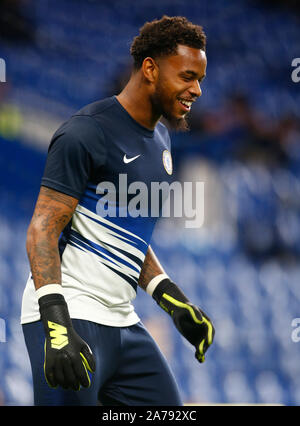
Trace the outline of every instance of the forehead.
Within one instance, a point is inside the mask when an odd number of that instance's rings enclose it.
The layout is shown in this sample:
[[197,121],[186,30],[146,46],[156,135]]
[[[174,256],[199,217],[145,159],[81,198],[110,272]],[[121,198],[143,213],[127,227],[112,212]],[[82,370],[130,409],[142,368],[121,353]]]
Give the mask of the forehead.
[[177,54],[169,56],[165,58],[167,64],[176,71],[179,72],[187,70],[191,70],[201,75],[205,74],[206,64],[207,66],[207,60],[205,51],[196,48],[192,48],[184,45],[178,45],[177,50]]

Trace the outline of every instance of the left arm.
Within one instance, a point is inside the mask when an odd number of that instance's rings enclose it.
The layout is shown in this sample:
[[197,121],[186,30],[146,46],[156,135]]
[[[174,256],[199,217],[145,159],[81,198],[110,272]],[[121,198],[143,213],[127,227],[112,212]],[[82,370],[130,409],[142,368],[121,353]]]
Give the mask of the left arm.
[[201,363],[205,361],[205,353],[213,341],[215,332],[212,322],[206,314],[196,306],[192,304],[176,284],[171,281],[157,258],[151,247],[149,246],[139,278],[138,285],[150,295],[152,296],[159,306],[167,312],[171,316],[176,327],[179,331],[191,344],[195,346],[196,350],[195,356]]
[[162,274],[166,274],[158,259],[155,254],[150,245],[149,245],[139,279],[138,284],[144,291],[148,291],[146,289],[151,280],[157,276]]

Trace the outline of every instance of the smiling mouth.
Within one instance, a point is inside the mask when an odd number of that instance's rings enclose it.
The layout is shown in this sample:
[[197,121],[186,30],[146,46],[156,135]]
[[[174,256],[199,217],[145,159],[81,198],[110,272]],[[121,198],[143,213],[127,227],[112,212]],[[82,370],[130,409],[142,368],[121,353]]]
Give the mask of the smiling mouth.
[[187,111],[186,112],[190,111],[191,107],[193,102],[191,101],[186,101],[188,100],[178,98],[178,100],[183,110]]

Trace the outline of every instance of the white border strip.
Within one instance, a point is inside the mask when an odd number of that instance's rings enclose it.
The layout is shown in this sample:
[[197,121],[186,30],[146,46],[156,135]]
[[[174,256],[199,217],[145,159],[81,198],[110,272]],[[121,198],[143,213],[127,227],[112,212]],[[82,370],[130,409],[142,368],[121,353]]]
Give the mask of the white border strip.
[[35,291],[38,299],[46,295],[51,294],[63,294],[61,284],[48,284],[44,285]]
[[165,279],[169,279],[169,277],[167,274],[163,273],[164,274],[160,274],[153,278],[149,283],[146,288],[146,291],[151,297],[155,289],[161,281]]

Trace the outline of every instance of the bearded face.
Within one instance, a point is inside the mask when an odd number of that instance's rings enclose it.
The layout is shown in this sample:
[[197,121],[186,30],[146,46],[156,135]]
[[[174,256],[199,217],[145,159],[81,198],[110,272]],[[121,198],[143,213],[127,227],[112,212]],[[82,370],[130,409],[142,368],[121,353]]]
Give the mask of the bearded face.
[[168,122],[171,128],[177,131],[185,131],[189,130],[187,118],[193,103],[202,94],[200,84],[205,75],[207,62],[205,52],[201,50],[179,45],[177,49],[177,54],[162,58],[157,60],[158,76],[155,84],[155,88],[150,97],[152,106],[154,112],[164,117]]

